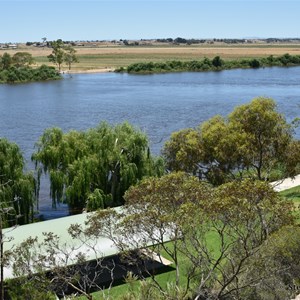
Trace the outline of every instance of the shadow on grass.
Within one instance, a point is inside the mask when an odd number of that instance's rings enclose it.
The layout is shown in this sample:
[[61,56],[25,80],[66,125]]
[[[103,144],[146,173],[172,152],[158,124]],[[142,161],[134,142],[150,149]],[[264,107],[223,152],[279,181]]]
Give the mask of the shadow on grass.
[[[173,271],[176,269],[170,265],[166,265],[159,261],[151,259],[150,257],[145,259],[135,255],[134,260],[131,259],[127,260],[118,255],[114,255],[103,259],[99,265],[99,261],[91,261],[79,266],[81,274],[88,274],[88,277],[82,276],[86,282],[80,282],[80,286],[86,286],[86,291],[90,294],[102,290],[126,284],[126,279],[129,273],[138,279],[143,279]],[[57,292],[58,297],[62,298],[63,294],[68,295],[76,293],[75,289],[68,287],[61,292]]]
[[284,194],[284,197],[289,198],[299,198],[300,200],[300,191],[292,191],[290,192],[286,192],[288,193]]

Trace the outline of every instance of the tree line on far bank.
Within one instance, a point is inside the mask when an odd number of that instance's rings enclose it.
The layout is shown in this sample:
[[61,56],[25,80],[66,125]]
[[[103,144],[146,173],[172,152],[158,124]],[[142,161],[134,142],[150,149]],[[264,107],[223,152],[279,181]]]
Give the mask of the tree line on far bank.
[[224,60],[219,56],[214,57],[213,59],[205,58],[201,60],[183,61],[174,60],[170,61],[162,62],[153,62],[135,63],[130,65],[126,68],[122,67],[116,70],[116,72],[124,72],[140,74],[162,73],[173,72],[191,72],[214,71],[226,70],[235,69],[242,68],[240,69],[252,68],[271,67],[278,66],[282,67],[295,66],[300,66],[300,55],[291,55],[287,53],[281,56],[275,56],[271,55],[267,57],[259,58],[244,59],[228,60]]
[[41,65],[40,67],[34,68],[30,65],[34,64],[34,60],[31,54],[27,52],[17,52],[12,57],[9,53],[5,52],[2,56],[0,54],[0,83],[23,83],[27,82],[42,81],[62,79],[60,73],[62,64],[65,63],[70,71],[72,64],[78,62],[76,54],[76,50],[70,45],[65,45],[63,41],[60,38],[59,40],[51,42],[52,52],[48,57],[49,61],[56,65],[58,69],[58,72],[53,66]]

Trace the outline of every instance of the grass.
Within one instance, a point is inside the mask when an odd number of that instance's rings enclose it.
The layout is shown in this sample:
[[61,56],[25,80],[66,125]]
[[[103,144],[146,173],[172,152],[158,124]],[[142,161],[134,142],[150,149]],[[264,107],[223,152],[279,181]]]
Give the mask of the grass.
[[291,201],[294,205],[295,210],[293,213],[294,216],[297,224],[300,224],[300,186],[296,186],[296,187],[291,188],[280,192],[280,195],[289,201]]
[[[120,297],[125,295],[131,290],[138,291],[140,284],[139,280],[134,281],[133,284],[126,283],[124,279],[123,284],[118,281],[118,285],[112,287],[109,291],[107,290],[95,292],[92,294],[94,299],[100,300],[113,299],[120,299]],[[174,283],[176,280],[176,274],[174,266],[169,266],[158,270],[159,274],[155,276],[158,283],[166,290],[168,283]],[[179,267],[180,278],[181,282],[179,283],[184,287],[188,281],[181,275],[186,273],[186,269],[189,263],[189,261],[187,257],[180,252],[178,257],[180,269]],[[215,253],[216,256],[218,253],[216,249],[219,249],[219,242],[218,237],[216,233],[210,232],[212,233],[208,233],[207,239],[210,247]],[[161,254],[164,258],[171,260],[168,254],[164,251],[162,251]],[[165,247],[173,247],[173,242],[168,242]],[[87,299],[83,295],[75,299],[83,300]],[[150,278],[147,280],[151,280]]]
[[[170,60],[179,60],[183,61],[203,59],[205,57],[212,58],[216,56],[221,56],[223,60],[244,59],[262,57],[266,57],[270,55],[278,56],[287,53],[294,55],[300,55],[300,48],[298,44],[286,45],[262,44],[246,44],[248,45],[239,44],[231,45],[221,44],[203,45],[196,45],[184,46],[180,45],[140,46],[135,47],[129,46],[86,47],[76,47],[77,55],[79,59],[79,63],[73,64],[72,69],[75,71],[83,71],[99,69],[104,69],[124,67],[134,63],[147,62],[162,62]],[[48,61],[47,55],[51,54],[51,49],[47,48],[44,49],[29,47],[28,48],[13,50],[4,50],[12,55],[19,51],[25,51],[31,53],[38,65],[44,64],[51,65]],[[63,65],[64,70],[67,69],[66,65]]]
[[[121,284],[117,286],[112,287],[112,288],[109,292],[110,299],[117,299],[126,294],[131,288],[138,290],[139,285],[139,281],[135,281],[132,286],[127,283]],[[299,186],[280,192],[280,195],[293,202],[297,210],[299,210],[300,200],[300,186]],[[176,276],[175,269],[171,270],[169,268],[169,272],[162,273],[156,276],[156,280],[163,286],[166,287],[168,282],[175,282]],[[218,249],[218,240],[213,233],[208,235],[208,241],[212,249]],[[180,265],[180,273],[183,274],[188,263],[187,259],[182,253],[179,257]],[[103,292],[102,291],[93,293],[94,299],[107,299],[103,297]],[[170,259],[164,251],[162,254],[165,258]],[[172,243],[169,241],[168,246],[172,247]],[[81,300],[87,299],[84,297],[77,298]],[[107,296],[108,291],[104,291]],[[183,285],[186,282],[182,282]]]
[[295,207],[296,210],[299,211],[300,205],[300,186],[295,186],[297,187],[290,188],[279,193],[288,200],[292,201],[294,203]]

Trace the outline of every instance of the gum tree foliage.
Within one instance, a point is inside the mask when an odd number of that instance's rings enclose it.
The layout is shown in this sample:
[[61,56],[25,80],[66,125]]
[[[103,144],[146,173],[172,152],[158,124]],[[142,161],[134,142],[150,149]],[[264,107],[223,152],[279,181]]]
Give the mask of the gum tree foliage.
[[126,122],[115,126],[111,126],[106,123],[101,123],[100,125],[85,132],[71,131],[64,134],[60,128],[51,128],[46,130],[37,144],[37,150],[32,157],[36,164],[36,168],[49,174],[50,180],[50,193],[53,200],[54,207],[57,202],[64,201],[69,204],[71,212],[81,211],[84,207],[89,211],[98,208],[103,208],[111,206],[117,206],[123,204],[123,195],[128,188],[139,180],[146,176],[160,176],[164,171],[164,166],[161,159],[157,159],[151,156],[146,135]]
[[1,70],[5,70],[9,69],[12,64],[12,58],[10,54],[9,53],[5,53],[1,56],[0,57],[0,68]]
[[18,52],[14,54],[12,58],[12,63],[17,67],[27,67],[33,64],[34,60],[31,54],[27,52]]
[[34,204],[36,203],[36,186],[33,174],[24,172],[24,168],[25,166],[23,157],[19,148],[16,144],[12,143],[5,139],[0,139],[0,199],[1,209],[11,208],[8,215],[3,215],[2,218],[3,226],[14,225],[17,218],[19,224],[25,224],[33,221]]
[[271,299],[294,299],[300,292],[300,260],[299,256],[300,246],[300,228],[298,224],[293,226],[285,226],[278,231],[270,235],[259,250],[248,263],[248,272],[245,274],[240,274],[239,281],[242,284],[248,280],[259,283],[247,287],[240,295],[246,299],[266,300]]
[[237,107],[226,118],[218,115],[205,122],[195,129],[186,129],[173,133],[169,141],[167,141],[162,152],[167,164],[167,168],[173,171],[181,170],[207,179],[214,184],[219,184],[234,179],[247,177],[260,180],[268,180],[276,170],[281,177],[295,176],[299,170],[299,141],[293,138],[294,124],[290,124],[285,120],[284,116],[277,111],[275,102],[268,98],[256,98],[249,103]]
[[1,57],[0,55],[0,70],[8,70],[11,66],[15,66],[17,68],[23,67],[27,67],[33,63],[35,61],[34,60],[31,54],[27,52],[18,52],[16,53],[12,56],[8,53],[5,52]]
[[[270,235],[282,226],[293,222],[290,205],[279,197],[269,185],[260,181],[247,180],[225,184],[217,188],[213,188],[195,177],[189,177],[186,173],[171,173],[160,178],[146,178],[127,191],[125,195],[126,204],[121,213],[110,210],[100,211],[90,218],[85,234],[90,237],[105,236],[109,237],[130,262],[140,268],[140,278],[144,278],[145,273],[151,276],[151,283],[147,287],[147,291],[155,290],[159,292],[159,299],[246,299],[240,296],[241,292],[259,282],[257,278],[247,280],[247,275],[249,263]],[[167,253],[175,269],[175,280],[168,282],[168,288],[159,284],[155,275],[145,266],[141,267],[140,262],[146,252],[142,250],[140,256],[131,256],[132,249],[147,249],[150,243],[152,250],[158,254],[158,258]],[[243,282],[238,281],[243,276]],[[169,290],[173,291],[172,298]]]
[[65,46],[64,51],[65,49],[64,60],[64,61],[67,65],[69,70],[71,70],[71,65],[74,63],[78,62],[78,59],[76,55],[76,51],[72,46],[68,45],[69,46]]
[[61,65],[63,64],[64,60],[64,44],[62,40],[60,39],[56,40],[58,41],[53,41],[51,42],[52,52],[49,56],[47,56],[50,62],[55,63],[53,64],[57,65],[59,71],[61,71]]
[[71,68],[72,63],[78,62],[78,60],[76,56],[76,50],[70,45],[65,45],[63,41],[60,39],[51,42],[52,52],[48,57],[49,61],[57,65],[59,72],[61,71],[61,67],[64,62],[68,65],[69,71]]

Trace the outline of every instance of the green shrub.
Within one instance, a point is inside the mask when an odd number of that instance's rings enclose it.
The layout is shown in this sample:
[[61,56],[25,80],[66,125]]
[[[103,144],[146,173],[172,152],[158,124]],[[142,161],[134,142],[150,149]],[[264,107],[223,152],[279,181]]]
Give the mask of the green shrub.
[[[274,57],[273,55],[263,58],[243,59],[239,60],[223,61],[220,56],[216,56],[211,60],[205,57],[203,60],[181,61],[174,60],[165,62],[159,62],[155,63],[151,62],[139,63],[132,64],[127,67],[127,73],[154,73],[167,72],[190,71],[195,71],[202,72],[200,71],[219,70],[229,69],[244,68],[255,68],[266,67],[279,66],[300,65],[300,55],[295,55],[285,54],[278,57]],[[115,71],[120,72],[125,71],[124,67]]]

